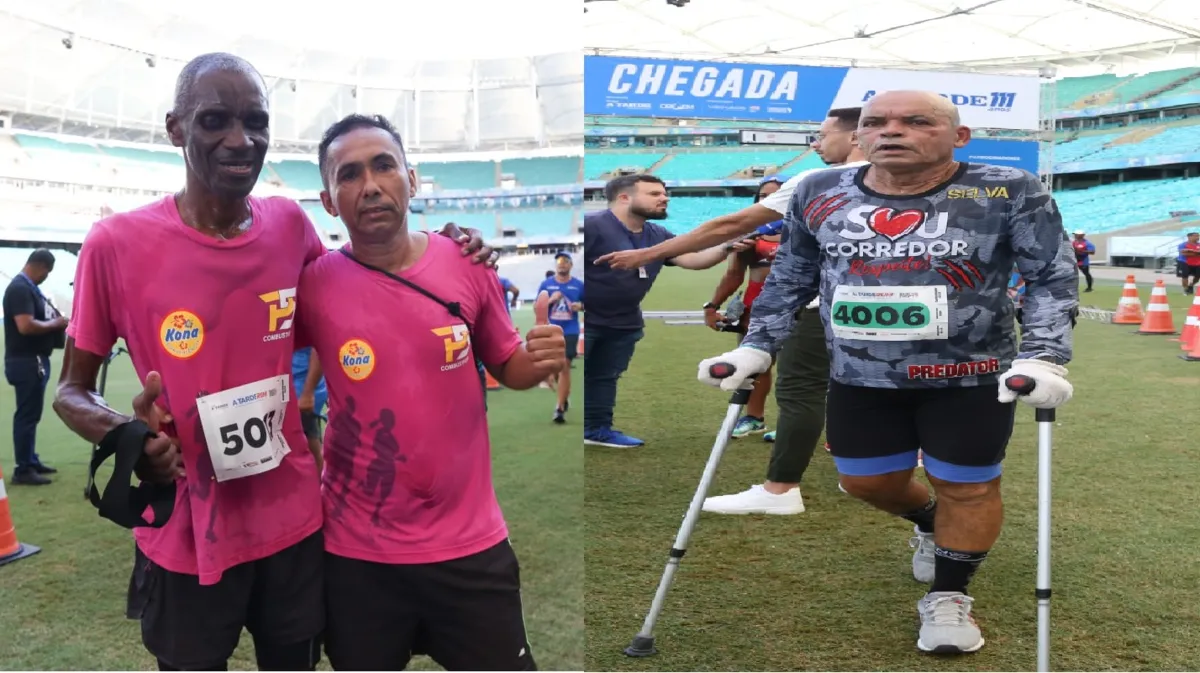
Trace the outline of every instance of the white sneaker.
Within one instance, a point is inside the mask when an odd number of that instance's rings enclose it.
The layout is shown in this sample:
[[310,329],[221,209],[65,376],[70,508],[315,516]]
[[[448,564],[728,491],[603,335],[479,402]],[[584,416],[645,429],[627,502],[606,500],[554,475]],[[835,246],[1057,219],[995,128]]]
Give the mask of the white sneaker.
[[794,487],[782,494],[769,493],[761,484],[756,484],[741,493],[706,498],[702,510],[706,512],[722,514],[757,514],[790,515],[805,512],[802,496],[798,487]]
[[909,546],[915,549],[912,561],[912,571],[915,580],[926,584],[932,584],[935,576],[935,547],[934,534],[921,532],[914,524],[915,536],[909,539]]
[[985,641],[974,619],[970,613],[974,599],[958,592],[938,592],[928,594],[918,602],[918,607],[921,623],[917,645],[921,651],[939,654],[956,654],[976,652],[983,647]]

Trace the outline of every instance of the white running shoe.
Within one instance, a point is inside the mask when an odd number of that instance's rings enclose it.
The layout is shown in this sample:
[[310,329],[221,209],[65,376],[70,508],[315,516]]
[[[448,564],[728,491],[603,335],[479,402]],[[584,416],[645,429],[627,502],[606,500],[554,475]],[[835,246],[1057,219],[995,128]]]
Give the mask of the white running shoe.
[[935,547],[934,534],[921,532],[918,527],[914,526],[915,536],[909,539],[909,546],[915,549],[912,561],[912,571],[915,580],[926,584],[932,584],[935,576]]
[[917,604],[921,622],[917,646],[921,651],[939,654],[958,654],[975,652],[982,648],[985,642],[980,630],[970,613],[974,599],[958,592],[938,592],[926,594]]
[[794,487],[782,494],[769,493],[761,484],[755,484],[745,491],[739,493],[706,498],[702,508],[706,512],[721,514],[733,514],[737,515],[756,514],[791,515],[805,512],[802,496],[798,487]]

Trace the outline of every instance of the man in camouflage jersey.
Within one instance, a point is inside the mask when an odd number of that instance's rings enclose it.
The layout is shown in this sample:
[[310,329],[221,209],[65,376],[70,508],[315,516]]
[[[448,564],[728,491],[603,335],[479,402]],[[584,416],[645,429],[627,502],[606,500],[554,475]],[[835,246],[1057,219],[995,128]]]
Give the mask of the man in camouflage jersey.
[[[1055,408],[1070,399],[1072,388],[1066,379],[1078,293],[1075,259],[1055,203],[1034,174],[1014,168],[955,162],[953,152],[971,139],[952,102],[934,93],[896,91],[877,95],[864,106],[857,136],[870,165],[828,169],[808,177],[795,191],[786,216],[784,237],[740,348],[700,363],[699,379],[732,392],[771,364],[772,356],[794,328],[796,312],[819,294],[831,360],[826,433],[844,489],[852,496],[915,524],[913,577],[932,586],[918,604],[922,624],[917,645],[923,651],[941,653],[975,652],[985,643],[972,616],[967,584],[999,536],[1002,520],[1001,465],[1012,429],[1016,396],[1003,385],[1017,373],[1036,381],[1034,391],[1019,397],[1034,407]],[[1019,347],[1007,288],[1014,263],[1028,285]],[[936,499],[913,476],[919,447]],[[710,375],[711,365],[732,365],[734,374],[719,381]]]

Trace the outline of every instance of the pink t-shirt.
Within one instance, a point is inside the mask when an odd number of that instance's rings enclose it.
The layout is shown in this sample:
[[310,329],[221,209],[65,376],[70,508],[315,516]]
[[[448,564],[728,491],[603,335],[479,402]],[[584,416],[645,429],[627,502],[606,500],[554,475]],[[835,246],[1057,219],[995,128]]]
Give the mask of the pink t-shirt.
[[474,338],[469,339],[464,321],[452,316],[444,306],[382,274],[365,268],[336,251],[306,267],[298,291],[305,300],[296,317],[301,339],[311,342],[322,364],[329,394],[329,424],[325,432],[323,485],[326,549],[333,554],[366,561],[399,564],[434,563],[469,556],[502,542],[508,533],[492,484],[490,446],[483,388],[472,350],[488,365],[503,365],[523,343],[504,307],[504,298],[493,271],[462,256],[459,245],[447,238],[433,235],[422,258],[400,276],[447,302],[457,302]]
[[271,471],[221,482],[216,481],[195,398],[291,372],[295,291],[304,265],[326,252],[313,225],[297,204],[285,198],[251,198],[253,221],[248,232],[227,242],[203,235],[182,222],[173,196],[135,210],[114,215],[96,223],[84,241],[76,273],[73,313],[68,331],[78,349],[107,355],[118,338],[124,338],[140,381],[152,370],[161,373],[164,391],[157,403],[175,417],[163,431],[180,440],[187,477],[178,482],[175,509],[164,528],[135,528],[136,543],[151,560],[168,570],[198,576],[202,585],[215,584],[227,568],[271,555],[318,531],[322,522],[318,475],[302,429],[295,394],[284,409],[283,435],[291,451]]

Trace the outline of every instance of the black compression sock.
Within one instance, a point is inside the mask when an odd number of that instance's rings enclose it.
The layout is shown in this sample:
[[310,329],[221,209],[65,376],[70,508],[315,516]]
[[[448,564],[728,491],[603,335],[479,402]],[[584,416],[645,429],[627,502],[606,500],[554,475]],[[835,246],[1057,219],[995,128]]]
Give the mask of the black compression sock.
[[936,510],[936,500],[931,496],[929,501],[925,506],[920,509],[901,516],[903,518],[917,525],[919,530],[924,533],[930,533],[934,532],[934,521]]
[[987,557],[988,552],[963,552],[946,549],[938,545],[935,550],[935,578],[929,592],[959,592],[967,595],[967,586],[978,568]]

